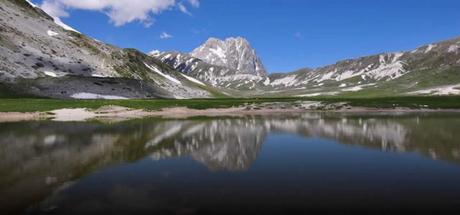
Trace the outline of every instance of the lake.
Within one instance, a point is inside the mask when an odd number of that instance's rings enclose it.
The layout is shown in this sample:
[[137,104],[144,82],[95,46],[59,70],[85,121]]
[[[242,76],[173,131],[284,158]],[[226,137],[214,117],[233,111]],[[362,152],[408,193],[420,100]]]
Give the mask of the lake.
[[253,214],[323,212],[454,212],[460,209],[460,113],[305,113],[301,114],[277,114],[265,116],[200,117],[181,119],[150,118],[119,122],[100,120],[85,122],[63,122],[45,121],[0,123],[0,214],[30,213],[35,214],[80,214],[102,212],[111,213],[186,214],[215,214],[252,212]]

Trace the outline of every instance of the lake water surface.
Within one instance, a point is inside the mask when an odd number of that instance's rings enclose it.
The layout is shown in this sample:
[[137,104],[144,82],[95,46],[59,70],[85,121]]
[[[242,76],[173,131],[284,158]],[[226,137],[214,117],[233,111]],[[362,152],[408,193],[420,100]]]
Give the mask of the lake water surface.
[[256,214],[342,211],[413,212],[459,212],[460,206],[460,113],[377,113],[355,114],[307,113],[303,114],[280,114],[267,116],[202,117],[172,120],[155,118],[118,122],[55,122],[51,121],[0,123],[0,214],[32,213],[75,214],[103,212],[165,214],[184,214],[203,213],[214,214],[252,212]]

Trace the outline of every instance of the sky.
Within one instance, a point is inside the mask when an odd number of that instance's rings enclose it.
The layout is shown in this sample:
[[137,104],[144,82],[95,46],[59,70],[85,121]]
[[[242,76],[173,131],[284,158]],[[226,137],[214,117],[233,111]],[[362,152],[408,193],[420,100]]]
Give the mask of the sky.
[[153,50],[190,52],[211,37],[223,38],[240,36],[246,38],[254,48],[269,72],[288,72],[307,67],[313,68],[332,64],[340,60],[387,52],[410,50],[426,44],[460,36],[460,0],[454,0],[31,0],[53,15],[59,17],[66,23],[79,31],[96,39],[124,48],[135,48],[145,52]]

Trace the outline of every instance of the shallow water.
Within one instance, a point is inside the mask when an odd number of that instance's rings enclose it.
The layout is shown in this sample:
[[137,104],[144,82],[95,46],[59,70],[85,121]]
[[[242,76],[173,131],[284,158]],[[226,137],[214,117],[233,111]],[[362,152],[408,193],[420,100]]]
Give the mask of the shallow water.
[[48,121],[32,122],[0,123],[0,210],[1,214],[27,213],[57,213],[76,214],[100,212],[117,212],[121,213],[140,212],[161,214],[204,213],[214,214],[247,212],[260,213],[298,213],[310,211],[369,211],[404,212],[453,211],[460,209],[460,113],[341,114],[309,113],[268,116],[208,117],[172,120],[154,118],[115,123],[91,122],[56,122]]

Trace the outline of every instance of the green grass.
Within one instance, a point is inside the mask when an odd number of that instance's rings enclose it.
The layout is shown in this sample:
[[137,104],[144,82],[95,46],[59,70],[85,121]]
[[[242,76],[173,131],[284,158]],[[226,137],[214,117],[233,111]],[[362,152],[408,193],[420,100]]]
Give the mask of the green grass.
[[138,109],[153,110],[157,110],[168,107],[186,107],[194,109],[223,108],[234,107],[242,105],[246,103],[257,103],[281,101],[291,102],[297,99],[201,99],[183,100],[163,99],[141,100],[68,100],[46,99],[0,99],[0,112],[23,112],[46,111],[65,108],[85,108],[96,109],[103,106],[114,105]]
[[39,98],[36,96],[25,94],[18,93],[17,90],[15,90],[11,89],[11,87],[4,84],[0,83],[0,99],[11,98],[9,99],[27,98]]
[[371,98],[373,97],[365,98],[349,98],[327,97],[317,97],[309,100],[323,101],[331,103],[340,102],[346,102],[352,106],[357,107],[363,107],[386,108],[402,107],[411,108],[419,108],[424,107],[436,109],[460,109],[460,96],[410,96],[412,97],[404,96],[399,97],[381,97]]
[[241,99],[230,98],[216,99],[201,99],[181,100],[163,99],[141,100],[68,100],[46,99],[23,98],[19,99],[0,99],[0,112],[33,112],[38,111],[42,112],[65,108],[84,108],[95,109],[109,105],[115,105],[138,109],[151,110],[157,110],[169,107],[186,107],[194,109],[223,108],[235,107],[247,104],[256,104],[270,102],[283,102],[290,103],[304,100],[317,101],[321,101],[329,103],[342,102],[346,102],[353,106],[383,108],[391,108],[398,107],[417,108],[424,107],[446,109],[460,109],[460,97],[456,96],[438,97],[397,97],[375,98],[349,98],[327,97],[318,97],[305,99],[303,98],[263,98]]

